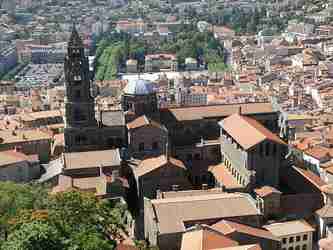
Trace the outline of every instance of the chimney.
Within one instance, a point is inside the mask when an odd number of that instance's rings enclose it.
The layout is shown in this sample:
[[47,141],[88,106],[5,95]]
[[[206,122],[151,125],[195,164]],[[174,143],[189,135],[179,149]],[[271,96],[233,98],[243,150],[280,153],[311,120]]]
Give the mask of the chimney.
[[179,191],[179,185],[172,185],[172,191],[176,191],[175,192]]

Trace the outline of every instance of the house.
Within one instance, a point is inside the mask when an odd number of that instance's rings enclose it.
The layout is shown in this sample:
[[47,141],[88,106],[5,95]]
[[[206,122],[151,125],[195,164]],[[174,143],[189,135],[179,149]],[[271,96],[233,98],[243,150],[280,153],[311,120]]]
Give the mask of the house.
[[112,149],[108,150],[90,151],[83,152],[79,152],[63,153],[63,173],[68,176],[75,177],[81,177],[100,176],[102,173],[106,175],[111,174],[120,175],[122,162],[120,155],[119,149]]
[[182,235],[187,229],[197,224],[213,224],[223,219],[227,219],[241,223],[254,226],[259,226],[260,222],[261,214],[257,208],[252,198],[247,194],[241,193],[237,194],[222,193],[218,194],[210,194],[189,196],[189,195],[171,198],[157,199],[153,200],[145,199],[144,203],[144,213],[145,237],[152,245],[156,245],[162,250],[180,249],[181,245]]
[[290,221],[270,224],[270,225],[263,226],[275,236],[280,239],[281,243],[281,250],[295,249],[296,250],[312,250],[314,228],[309,225],[306,221],[302,220],[293,220],[295,221]]
[[259,244],[262,249],[276,250],[280,250],[280,240],[270,232],[262,228],[255,227],[246,225],[239,223],[227,220],[222,220],[210,226],[217,231],[222,233],[223,235],[228,237],[228,238],[237,242],[241,245],[254,244]]
[[129,73],[137,73],[138,71],[138,61],[133,59],[130,59],[126,61],[126,72]]
[[0,181],[28,182],[39,178],[41,173],[41,169],[37,155],[32,155],[28,156],[23,153],[16,150],[10,150],[8,151],[4,151],[0,152]]
[[29,155],[38,155],[39,159],[42,163],[48,161],[50,156],[51,148],[51,136],[43,131],[34,129],[35,130],[0,130],[0,151],[15,150],[13,149],[17,148],[23,153]]
[[238,242],[231,239],[225,236],[220,232],[206,225],[195,225],[194,227],[190,228],[183,234],[182,239],[181,250],[206,250],[221,249],[226,247],[230,247],[239,246]]
[[174,158],[163,155],[159,155],[161,156],[146,159],[141,162],[137,167],[133,169],[134,176],[137,186],[138,196],[140,201],[143,201],[144,197],[151,199],[155,199],[158,191],[168,191],[182,189],[189,189],[191,186],[190,182],[189,182],[187,170],[183,162]]
[[144,115],[135,119],[127,124],[128,134],[128,139],[129,149],[133,157],[139,158],[145,156],[157,156],[163,154],[167,151],[168,132],[166,128],[162,125],[157,122],[152,120],[145,115]]
[[191,71],[199,69],[198,68],[198,63],[196,59],[194,58],[187,57],[189,58],[185,58],[185,67],[187,71]]
[[145,71],[148,72],[158,72],[162,70],[177,71],[178,69],[178,64],[176,56],[173,54],[153,54],[149,55],[145,55]]
[[14,119],[19,122],[22,127],[27,128],[32,128],[45,127],[49,125],[60,124],[64,123],[63,122],[63,115],[61,111],[62,110],[51,110],[47,111],[41,111],[37,112],[25,113],[15,116]]

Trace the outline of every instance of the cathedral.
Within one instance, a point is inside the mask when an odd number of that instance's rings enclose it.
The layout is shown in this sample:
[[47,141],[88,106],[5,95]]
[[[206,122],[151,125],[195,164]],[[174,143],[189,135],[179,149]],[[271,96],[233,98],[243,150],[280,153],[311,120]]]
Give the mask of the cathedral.
[[83,42],[74,26],[68,45],[68,53],[65,59],[64,65],[66,94],[65,99],[65,128],[64,132],[65,138],[65,152],[71,152],[95,150],[124,146],[126,143],[125,124],[124,117],[122,112],[102,112],[96,115],[95,102],[92,92],[92,82],[89,70],[89,65],[88,58],[85,56]]
[[[233,173],[240,173],[238,178],[242,186],[247,183],[243,180],[260,184],[259,180],[268,180],[261,182],[274,186],[278,186],[277,182],[279,164],[272,164],[281,160],[280,153],[266,159],[265,165],[275,166],[274,176],[268,176],[273,171],[257,171],[257,177],[249,178],[247,172],[243,174],[246,164],[239,164],[239,159],[243,159],[245,154],[238,150],[234,151],[227,143],[223,143],[223,131],[227,131],[220,122],[226,118],[237,114],[241,115],[237,119],[256,125],[254,130],[263,130],[262,126],[268,129],[265,133],[279,134],[278,124],[279,112],[274,109],[271,103],[247,103],[168,108],[158,108],[158,90],[152,82],[142,79],[130,80],[122,92],[121,101],[121,110],[115,111],[96,111],[92,88],[93,82],[89,69],[89,62],[84,53],[83,43],[74,25],[68,45],[68,52],[64,64],[66,92],[65,103],[65,149],[66,153],[122,148],[127,157],[141,160],[151,157],[157,157],[163,155],[181,160],[189,168],[191,181],[197,185],[204,183],[209,179],[208,166],[223,161],[227,158],[233,169]],[[239,127],[234,135],[241,133],[244,129]],[[259,157],[256,162],[263,159],[263,157]]]

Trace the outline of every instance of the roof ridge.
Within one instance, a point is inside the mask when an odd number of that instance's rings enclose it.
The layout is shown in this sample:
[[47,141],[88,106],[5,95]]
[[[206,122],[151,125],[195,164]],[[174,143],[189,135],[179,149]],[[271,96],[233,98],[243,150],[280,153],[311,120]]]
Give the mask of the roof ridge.
[[[155,203],[157,200],[157,203],[176,203],[180,202],[184,203],[187,202],[200,201],[213,200],[217,200],[225,198],[233,199],[240,198],[248,198],[241,195],[229,196],[230,195],[211,193],[213,194],[202,195],[192,196],[174,197],[162,199],[155,199]],[[182,200],[179,198],[183,198]]]

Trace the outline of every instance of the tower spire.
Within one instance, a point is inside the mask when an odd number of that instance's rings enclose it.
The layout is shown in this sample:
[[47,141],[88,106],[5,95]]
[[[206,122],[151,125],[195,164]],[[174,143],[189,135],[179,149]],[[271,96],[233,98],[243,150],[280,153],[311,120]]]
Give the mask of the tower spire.
[[73,22],[71,35],[69,41],[69,46],[74,47],[82,47],[83,45],[83,43],[81,37],[80,37],[78,32],[76,28],[76,24],[74,20]]

